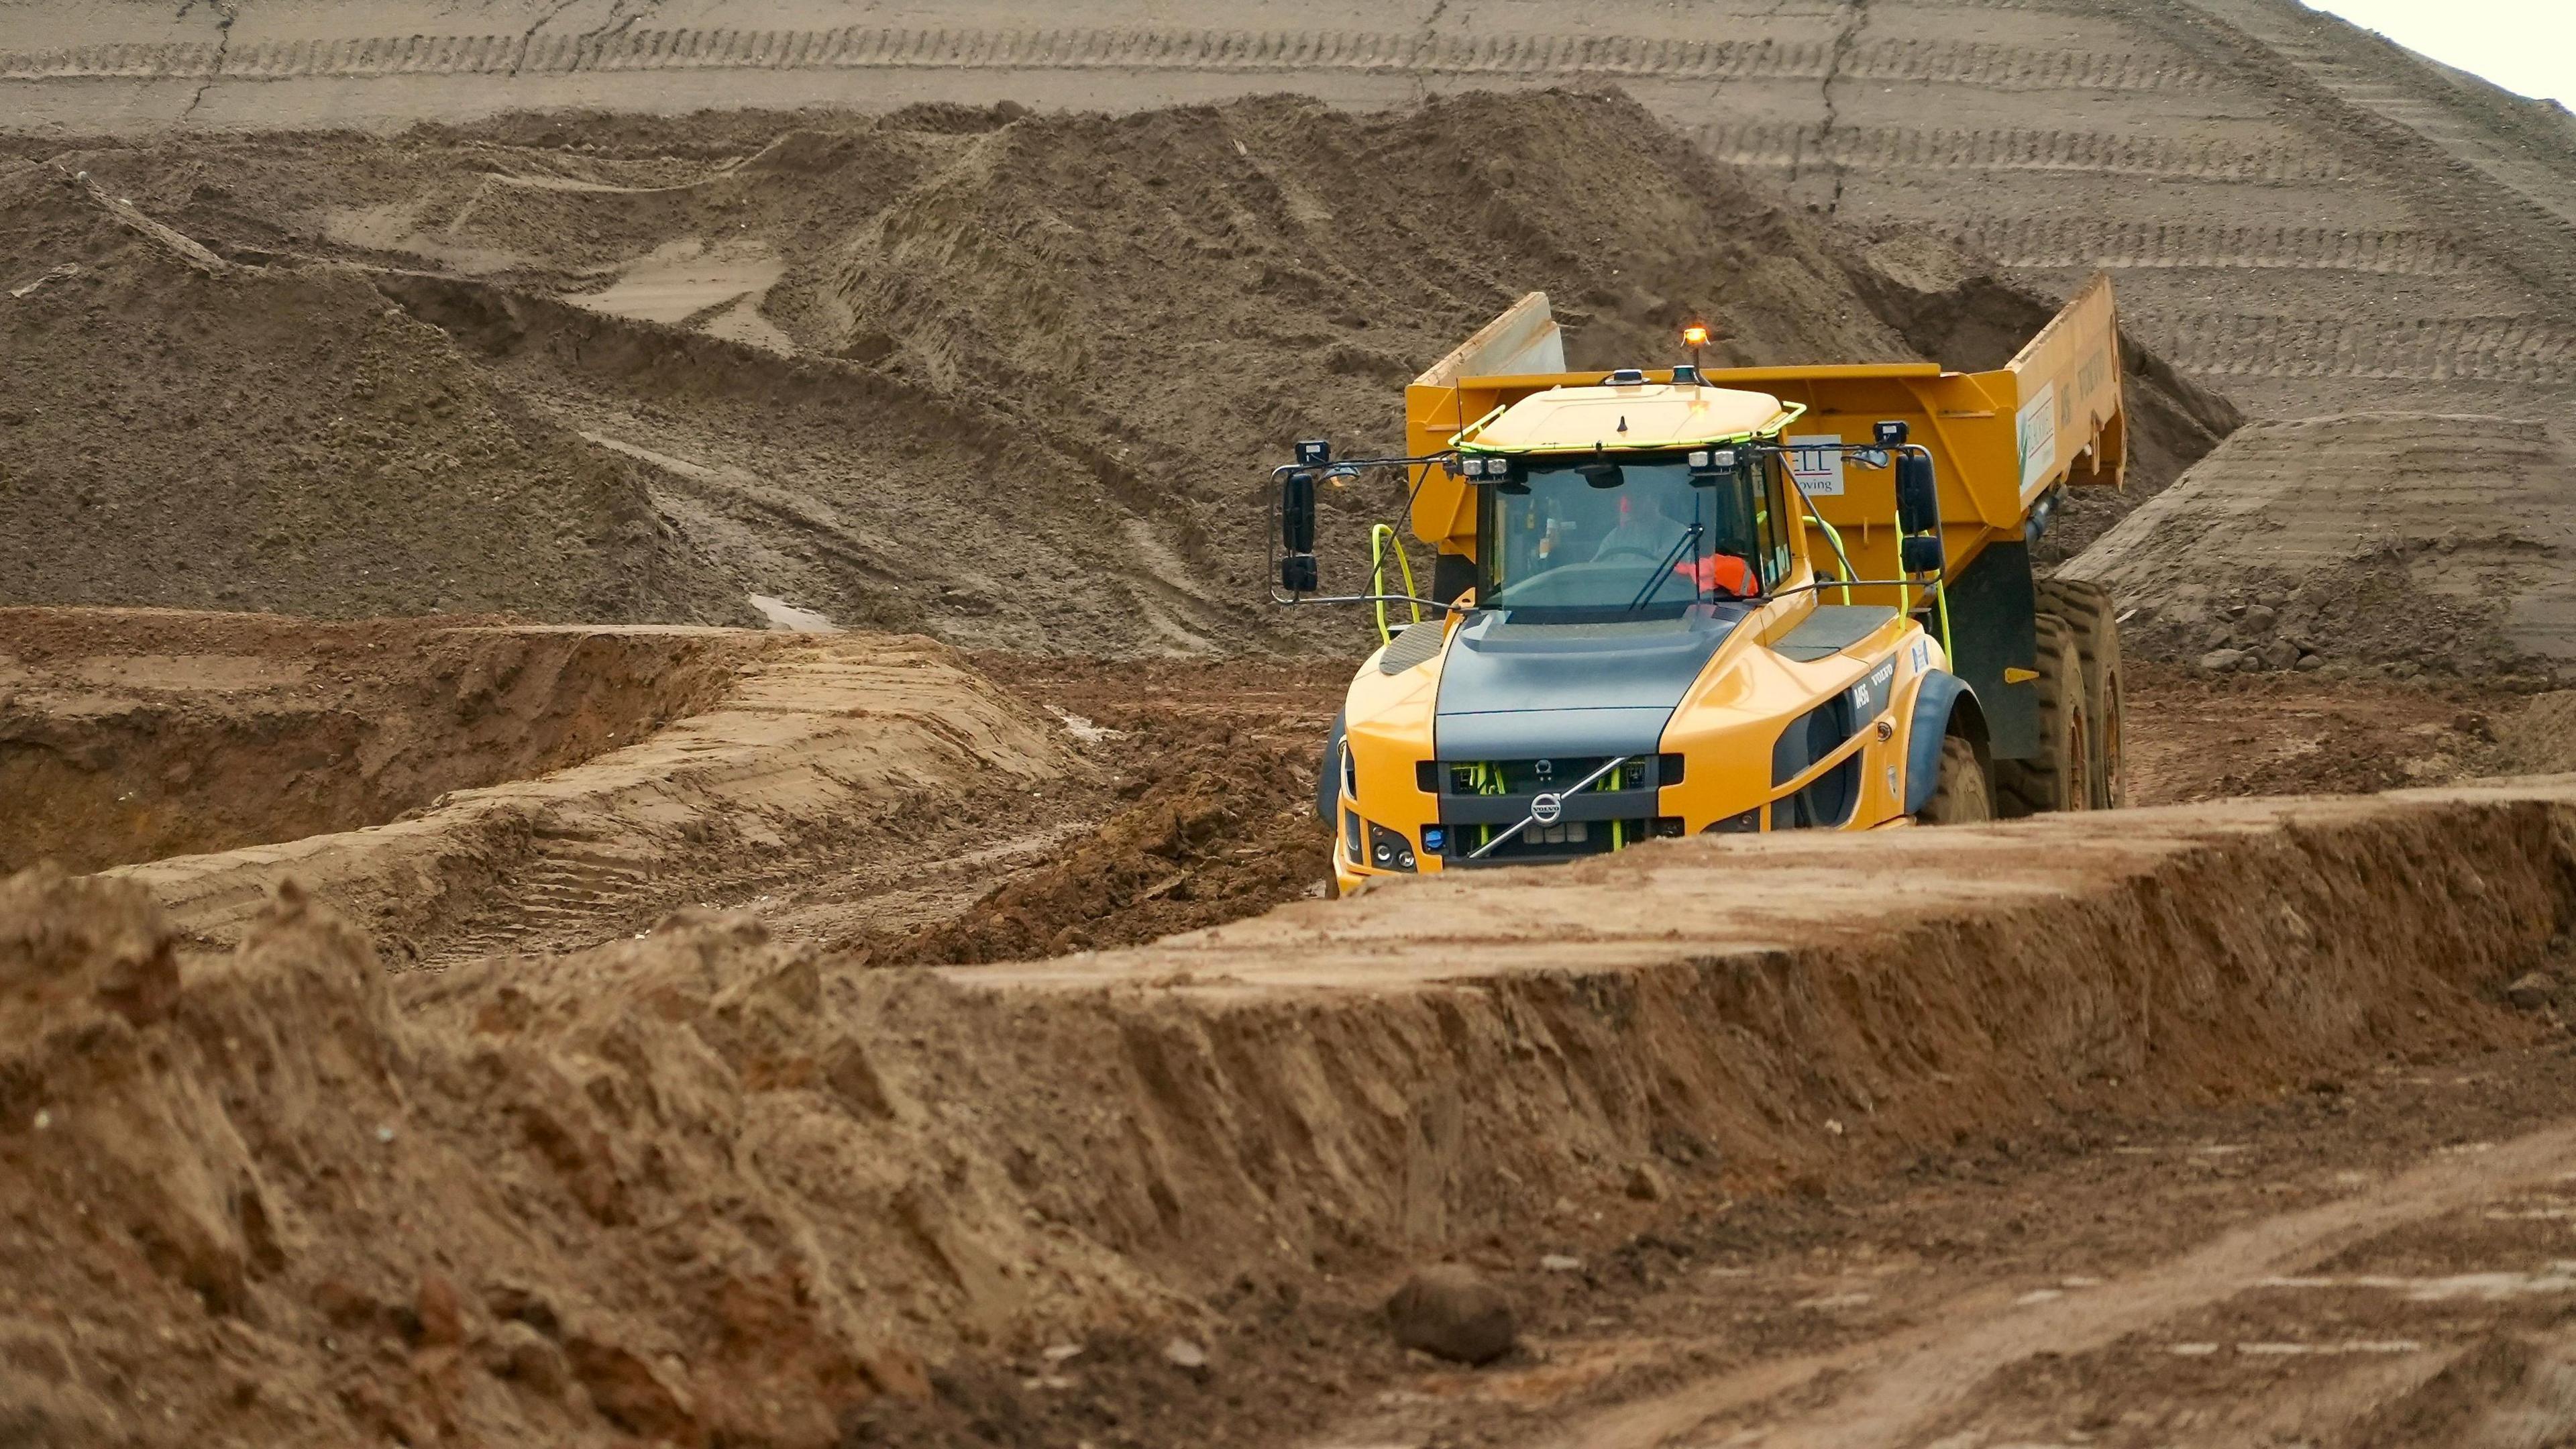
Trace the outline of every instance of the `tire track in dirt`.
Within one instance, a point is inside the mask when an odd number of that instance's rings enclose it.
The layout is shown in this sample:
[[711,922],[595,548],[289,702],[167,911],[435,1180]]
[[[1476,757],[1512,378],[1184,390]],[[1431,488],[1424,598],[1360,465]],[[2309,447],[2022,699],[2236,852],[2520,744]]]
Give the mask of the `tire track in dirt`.
[[[2576,150],[2563,134],[2530,133],[2528,117],[2508,110],[2514,103],[2498,92],[2481,97],[2468,87],[2447,86],[2448,94],[2424,86],[2431,72],[2379,37],[2325,21],[2290,6],[2231,0],[2194,0],[2202,10],[2221,16],[2264,44],[2339,100],[2411,131],[2464,164],[2541,203],[2563,221],[2576,222]],[[2518,135],[2518,147],[2508,150],[2461,112],[2470,105],[2484,111],[2491,123],[2501,112]]]
[[2576,230],[2546,196],[2527,191],[2429,136],[2342,94],[2238,20],[2248,19],[2269,29],[2291,5],[2263,8],[2256,0],[2128,0],[2102,9],[2146,38],[2171,46],[2192,63],[2227,77],[2229,85],[2262,94],[2279,124],[2332,146],[2421,215],[2439,221],[2462,246],[2518,280],[2554,317],[2570,318],[2564,298],[2576,294],[2576,272],[2568,245]]
[[1837,126],[1829,142],[1817,124],[1748,122],[1695,127],[1694,140],[1719,159],[1749,167],[1793,168],[1821,158],[1846,169],[1906,171],[1936,170],[2074,172],[2224,182],[2332,181],[2347,178],[2351,168],[2331,153],[2281,147],[2181,141],[2133,133],[2016,129],[1930,129]]
[[239,80],[408,76],[520,76],[741,69],[995,69],[1415,73],[1534,78],[1587,75],[1719,80],[1851,78],[1956,84],[1995,90],[2207,91],[2222,84],[2216,74],[2153,52],[2034,49],[1986,42],[1891,40],[1852,48],[1838,63],[1831,42],[1689,41],[1616,36],[1391,34],[1352,32],[1120,29],[845,28],[829,30],[641,29],[603,36],[493,35],[270,41],[223,50],[211,44],[122,44],[0,55],[0,80],[220,77]]
[[1543,1441],[1551,1449],[1646,1449],[1793,1392],[1833,1383],[1827,1402],[1760,1428],[1764,1449],[1857,1449],[1896,1444],[1961,1402],[1994,1373],[2040,1354],[2076,1354],[2225,1300],[2264,1278],[2285,1274],[2373,1236],[2557,1178],[2576,1163],[2576,1124],[2562,1122],[2470,1157],[2440,1156],[2355,1197],[2253,1223],[2093,1294],[2027,1304],[2014,1284],[1971,1293],[1923,1316],[1924,1325],[1849,1348],[1769,1362],[1607,1411]]
[[1954,233],[1964,244],[2013,268],[2162,269],[2197,268],[2318,270],[2397,275],[2449,276],[2480,271],[2481,264],[2449,237],[2421,230],[2347,230],[2324,227],[2251,226],[2022,217],[1973,219]]
[[2206,313],[2161,315],[2154,320],[2163,350],[2181,366],[2208,376],[2335,377],[2430,381],[2464,380],[2553,385],[2576,381],[2576,333],[2530,317],[2348,319]]

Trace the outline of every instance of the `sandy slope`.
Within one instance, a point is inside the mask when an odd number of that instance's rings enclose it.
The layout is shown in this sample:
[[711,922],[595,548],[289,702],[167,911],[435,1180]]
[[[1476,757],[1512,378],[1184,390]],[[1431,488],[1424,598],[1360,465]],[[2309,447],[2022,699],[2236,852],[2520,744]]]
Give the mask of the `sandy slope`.
[[2447,410],[2509,411],[2567,382],[2576,363],[2567,242],[2576,220],[2576,129],[2562,110],[2512,99],[2285,0],[1730,0],[1686,7],[1622,0],[1569,12],[1523,0],[1441,0],[1387,11],[1330,0],[1271,0],[1189,18],[1122,0],[1043,8],[1015,0],[865,6],[810,0],[512,3],[441,6],[248,2],[221,12],[45,3],[18,6],[0,85],[22,127],[49,135],[330,126],[382,129],[524,108],[588,106],[663,113],[746,105],[888,109],[927,100],[1119,111],[1291,88],[1345,106],[1382,106],[1461,89],[1590,82],[1618,84],[1719,156],[1762,169],[1820,212],[1961,237],[2050,288],[2109,264],[2129,283],[2147,341],[2233,388],[2261,413],[2294,415],[2427,398]]

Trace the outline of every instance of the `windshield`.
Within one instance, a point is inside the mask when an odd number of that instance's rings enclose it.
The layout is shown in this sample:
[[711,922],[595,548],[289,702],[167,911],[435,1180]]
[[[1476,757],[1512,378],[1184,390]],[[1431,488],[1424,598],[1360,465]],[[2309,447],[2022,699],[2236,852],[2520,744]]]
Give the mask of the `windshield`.
[[1570,611],[1585,617],[1672,616],[1696,602],[1755,597],[1775,571],[1765,568],[1761,541],[1769,530],[1748,470],[1696,487],[1681,460],[1629,462],[1613,467],[1590,463],[1591,476],[1570,461],[1560,466],[1532,458],[1523,493],[1491,485],[1480,490],[1479,600],[1488,606],[1516,610]]

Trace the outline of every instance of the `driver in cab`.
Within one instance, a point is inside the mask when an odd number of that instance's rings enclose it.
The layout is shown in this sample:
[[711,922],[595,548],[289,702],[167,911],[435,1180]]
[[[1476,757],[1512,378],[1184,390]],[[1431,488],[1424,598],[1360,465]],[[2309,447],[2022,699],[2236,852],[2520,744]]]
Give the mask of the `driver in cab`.
[[[1662,498],[1652,490],[1629,490],[1619,499],[1620,519],[1592,556],[1597,562],[1623,554],[1659,559],[1673,552],[1677,536],[1688,526],[1665,513]],[[1713,551],[1697,558],[1682,558],[1672,569],[1702,596],[1711,592],[1741,601],[1759,596],[1759,580],[1751,563],[1720,545]]]

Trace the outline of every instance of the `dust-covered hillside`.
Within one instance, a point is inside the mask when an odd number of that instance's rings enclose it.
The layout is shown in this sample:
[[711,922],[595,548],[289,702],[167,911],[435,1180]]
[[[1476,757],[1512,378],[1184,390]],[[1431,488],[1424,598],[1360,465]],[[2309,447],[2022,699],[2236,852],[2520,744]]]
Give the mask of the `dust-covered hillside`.
[[635,468],[539,417],[465,358],[450,338],[390,305],[363,272],[335,266],[247,268],[226,263],[64,169],[21,165],[0,176],[0,370],[9,380],[0,411],[0,597],[15,602],[225,607],[326,615],[507,611],[545,618],[734,621],[750,617],[739,599],[652,508]]
[[[1778,203],[1622,97],[1564,93],[1457,98],[1361,116],[1286,96],[1117,117],[932,106],[881,118],[731,114],[682,118],[528,117],[386,137],[186,138],[62,157],[236,265],[193,286],[347,297],[369,324],[430,345],[422,320],[453,338],[399,385],[450,375],[524,407],[518,429],[593,478],[643,478],[652,506],[621,523],[653,564],[621,568],[627,617],[692,617],[752,594],[782,599],[840,622],[926,630],[985,648],[1156,652],[1294,646],[1347,621],[1287,621],[1260,602],[1262,479],[1295,437],[1330,436],[1346,454],[1399,446],[1402,383],[1526,290],[1550,293],[1581,365],[1668,362],[1682,321],[1713,320],[1720,363],[1937,357],[1967,367],[1999,363],[2048,313],[1936,238],[1850,235]],[[534,506],[503,455],[459,448],[450,404],[391,398],[367,424],[341,424],[337,385],[382,387],[374,369],[316,353],[328,385],[270,387],[313,413],[258,435],[296,468],[336,477],[352,465],[317,450],[355,426],[412,483],[399,497],[464,540],[487,536],[480,510]],[[291,610],[363,578],[376,608],[503,607],[546,615],[562,604],[443,588],[443,574],[319,537],[303,543],[301,594],[244,586],[191,600]],[[2234,415],[2139,354],[2140,492],[2149,491],[2213,443]],[[1339,577],[1350,580],[1364,520],[1393,511],[1392,481],[1338,494]],[[184,389],[201,367],[145,358],[117,365],[151,388]],[[27,235],[10,260],[35,271],[62,245]],[[125,450],[160,446],[142,436],[101,442],[103,468]],[[39,576],[31,600],[89,597]]]

